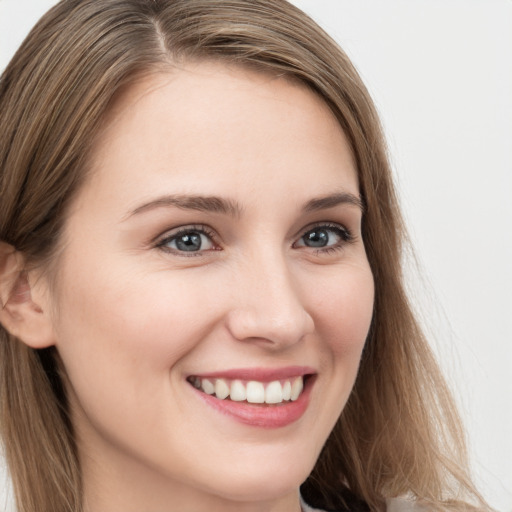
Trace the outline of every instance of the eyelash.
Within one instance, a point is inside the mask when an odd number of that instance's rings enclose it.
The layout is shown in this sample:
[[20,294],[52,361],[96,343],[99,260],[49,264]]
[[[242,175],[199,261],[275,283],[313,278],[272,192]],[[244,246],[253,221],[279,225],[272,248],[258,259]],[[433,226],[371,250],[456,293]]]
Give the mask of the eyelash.
[[[163,238],[156,242],[155,247],[167,253],[177,254],[183,257],[195,257],[203,255],[206,252],[220,250],[217,241],[217,236],[214,230],[204,225],[192,225],[182,227],[176,233],[168,234]],[[320,222],[305,228],[298,240],[292,246],[298,248],[313,249],[315,254],[330,254],[343,249],[346,244],[353,243],[354,238],[350,230],[339,224],[324,222]],[[182,251],[172,248],[166,246],[181,237],[191,233],[207,236],[215,247],[212,249],[193,251]],[[306,245],[297,246],[297,243],[302,240],[306,235],[315,230],[324,230],[333,232],[341,239],[338,243],[329,246],[316,248],[306,246]]]
[[[327,222],[319,222],[306,228],[301,236],[298,240],[302,240],[307,234],[315,230],[325,230],[333,232],[340,238],[339,242],[333,245],[319,248],[310,248],[314,250],[315,254],[325,255],[334,253],[343,249],[346,245],[354,242],[354,237],[351,231],[347,228],[339,224]],[[293,244],[297,244],[298,241]],[[308,248],[307,246],[302,246],[304,247]]]
[[209,249],[208,251],[214,250],[218,250],[217,235],[212,229],[204,225],[192,225],[188,226],[181,227],[177,232],[171,234],[167,234],[156,243],[156,247],[166,253],[178,254],[185,257],[195,257],[203,255],[204,250],[187,252],[185,251],[181,251],[165,246],[173,241],[178,239],[183,236],[192,233],[196,233],[202,235],[204,235],[209,238],[214,246],[217,246],[213,249]]

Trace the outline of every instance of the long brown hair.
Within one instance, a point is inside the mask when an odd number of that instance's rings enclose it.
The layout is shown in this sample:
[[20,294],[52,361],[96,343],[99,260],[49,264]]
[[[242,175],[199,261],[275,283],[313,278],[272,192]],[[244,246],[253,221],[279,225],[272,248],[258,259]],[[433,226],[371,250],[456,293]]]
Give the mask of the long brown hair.
[[[27,37],[0,79],[0,239],[24,255],[27,264],[52,265],[68,206],[83,179],[91,146],[114,99],[140,76],[184,60],[217,59],[298,80],[320,96],[331,109],[348,138],[357,165],[361,192],[364,202],[363,235],[376,286],[374,313],[355,388],[302,491],[311,504],[325,508],[343,507],[349,495],[367,503],[372,510],[383,510],[388,497],[406,495],[431,505],[434,510],[470,510],[470,502],[486,507],[468,477],[462,429],[452,401],[412,311],[404,290],[401,267],[405,232],[396,198],[379,120],[368,92],[347,56],[310,18],[284,0],[64,0],[46,14]],[[81,512],[82,506],[80,469],[58,356],[54,349],[32,350],[0,327],[0,382],[1,430],[19,512]]]

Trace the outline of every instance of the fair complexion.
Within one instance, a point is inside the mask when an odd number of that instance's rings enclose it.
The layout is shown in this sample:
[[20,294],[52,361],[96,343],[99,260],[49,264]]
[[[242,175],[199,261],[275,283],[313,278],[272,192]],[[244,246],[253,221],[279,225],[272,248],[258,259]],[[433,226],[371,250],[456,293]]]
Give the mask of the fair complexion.
[[[51,339],[64,363],[84,480],[86,512],[193,512],[202,511],[299,512],[298,488],[309,474],[352,389],[372,315],[373,281],[361,235],[362,210],[355,166],[344,134],[325,104],[307,89],[285,80],[218,64],[200,63],[150,77],[132,87],[117,104],[94,150],[90,175],[76,197],[67,218],[56,283],[49,292],[40,294],[42,311],[51,311]],[[256,402],[272,381],[268,404],[250,404],[242,399],[245,392]],[[237,379],[238,400],[220,399]],[[218,396],[209,393],[216,385]]]

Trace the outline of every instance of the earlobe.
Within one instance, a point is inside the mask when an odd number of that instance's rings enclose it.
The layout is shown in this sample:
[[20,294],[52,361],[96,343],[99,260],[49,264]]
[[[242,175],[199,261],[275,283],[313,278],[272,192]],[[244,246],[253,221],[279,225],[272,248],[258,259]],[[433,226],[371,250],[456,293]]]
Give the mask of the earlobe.
[[29,276],[24,270],[24,260],[21,254],[8,244],[0,241],[0,322],[8,332],[29,346],[35,349],[45,348],[54,344],[53,330],[50,316],[43,306],[34,300]]

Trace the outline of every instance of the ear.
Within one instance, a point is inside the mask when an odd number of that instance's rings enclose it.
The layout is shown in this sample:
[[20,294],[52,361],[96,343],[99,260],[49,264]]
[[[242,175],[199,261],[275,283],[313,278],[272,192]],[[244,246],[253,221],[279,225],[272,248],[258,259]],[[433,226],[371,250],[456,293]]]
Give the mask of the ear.
[[[33,275],[24,271],[24,257],[11,246],[4,242],[0,242],[0,322],[8,332],[29,346],[35,349],[45,348],[54,344],[54,336],[49,307],[44,307],[43,301],[44,293],[39,284],[37,288],[37,293],[35,293],[35,279]],[[31,286],[30,280],[34,281]]]

